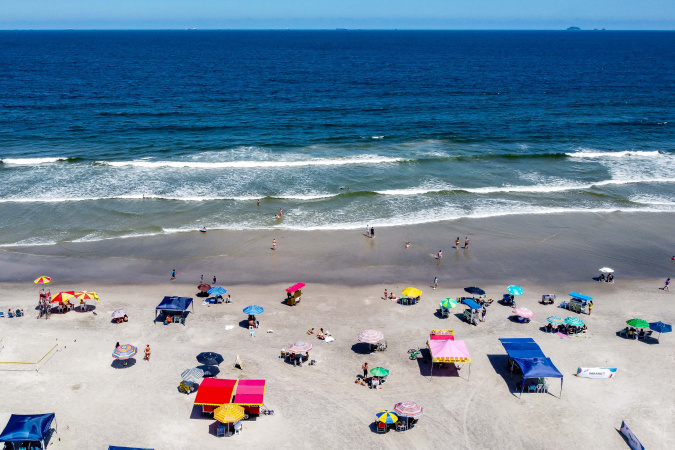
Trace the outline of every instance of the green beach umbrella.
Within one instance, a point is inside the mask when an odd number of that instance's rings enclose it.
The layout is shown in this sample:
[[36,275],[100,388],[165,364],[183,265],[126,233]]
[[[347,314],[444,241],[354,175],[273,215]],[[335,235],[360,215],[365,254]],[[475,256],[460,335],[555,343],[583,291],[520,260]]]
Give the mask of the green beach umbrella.
[[565,323],[569,324],[570,326],[581,327],[584,325],[584,321],[576,317],[568,317],[565,319]]
[[451,298],[447,298],[441,301],[441,307],[447,309],[451,309],[457,306],[457,301]]
[[379,377],[385,377],[389,375],[389,370],[386,369],[381,367],[378,367],[374,368],[370,371],[372,375]]
[[632,318],[634,319],[627,320],[626,323],[631,326],[637,328],[648,328],[650,324],[646,321],[642,319],[636,318]]

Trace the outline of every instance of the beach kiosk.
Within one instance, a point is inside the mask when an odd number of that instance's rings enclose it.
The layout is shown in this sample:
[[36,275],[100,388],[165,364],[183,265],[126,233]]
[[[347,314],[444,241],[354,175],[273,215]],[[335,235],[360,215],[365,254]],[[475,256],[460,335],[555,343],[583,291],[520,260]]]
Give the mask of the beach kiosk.
[[286,303],[291,306],[293,306],[300,302],[302,293],[301,289],[305,287],[305,283],[300,282],[286,289],[287,294]]
[[264,407],[264,401],[266,386],[266,380],[234,380],[207,378],[202,382],[195,398],[194,404],[202,407],[202,414],[212,414],[215,409],[222,405],[231,403],[243,407],[245,413],[244,420],[248,419],[250,415],[269,414],[272,412]]
[[[512,373],[517,368],[523,375],[523,381],[516,386],[520,391],[521,396],[526,387],[529,392],[544,392],[548,393],[548,386],[543,382],[544,378],[561,378],[561,387],[560,396],[562,393],[562,381],[563,376],[554,365],[551,360],[544,355],[541,349],[533,339],[529,338],[499,338],[509,357],[509,366]],[[532,381],[525,386],[528,380]]]
[[568,310],[573,311],[578,313],[582,313],[589,314],[589,304],[594,298],[575,292],[570,292],[569,294],[571,298],[566,306]]
[[0,435],[0,442],[11,443],[13,448],[24,448],[26,443],[39,443],[41,449],[45,449],[45,440],[50,433],[52,423],[55,419],[55,413],[47,413],[49,414],[25,415],[18,415],[12,414],[6,426]]
[[205,378],[201,384],[197,392],[194,402],[195,405],[202,406],[202,414],[212,414],[215,409],[220,406],[227,403],[231,403],[232,397],[239,380],[218,379],[212,378]]
[[250,415],[258,415],[267,411],[264,406],[264,401],[266,385],[266,380],[239,380],[236,388],[236,392],[233,398],[232,403],[243,407],[245,412],[244,420],[248,419]]
[[471,299],[464,299],[463,302],[469,308],[464,311],[463,317],[469,324],[477,325],[479,321],[479,314],[482,309],[482,306],[478,304],[478,303]]
[[469,378],[470,376],[470,370],[471,356],[463,340],[454,340],[454,334],[441,334],[437,331],[453,331],[451,330],[432,330],[427,345],[431,354],[432,359],[431,376],[433,376],[433,367],[434,363],[453,363],[457,364],[464,363],[469,363]]

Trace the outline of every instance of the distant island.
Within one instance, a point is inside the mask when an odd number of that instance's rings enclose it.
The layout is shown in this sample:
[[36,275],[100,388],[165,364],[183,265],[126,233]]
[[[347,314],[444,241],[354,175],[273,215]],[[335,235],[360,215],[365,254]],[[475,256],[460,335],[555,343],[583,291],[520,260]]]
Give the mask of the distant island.
[[574,27],[570,27],[565,31],[580,31],[581,29],[581,28],[573,26]]

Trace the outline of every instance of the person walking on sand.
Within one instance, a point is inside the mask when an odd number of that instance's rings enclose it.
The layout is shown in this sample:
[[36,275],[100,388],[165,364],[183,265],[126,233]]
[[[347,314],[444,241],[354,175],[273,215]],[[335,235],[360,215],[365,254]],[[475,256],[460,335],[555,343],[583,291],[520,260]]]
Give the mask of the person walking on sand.
[[274,240],[273,238],[272,245],[272,249],[275,250],[276,250],[277,243],[275,238]]
[[670,279],[671,278],[667,278],[667,280],[665,282],[663,289],[665,291],[669,291]]
[[593,301],[590,301],[589,304],[589,313],[587,314],[591,315],[593,307]]
[[174,282],[175,282],[176,278],[176,271],[174,268],[171,273],[171,281]]
[[465,237],[465,244],[464,249],[468,249],[469,243],[469,238],[467,237]]
[[369,366],[367,362],[365,362],[362,366],[363,374],[363,379],[365,380],[367,378]]
[[388,299],[388,291],[385,287],[384,294],[384,298],[385,300]]
[[217,281],[215,274],[213,277],[213,283],[211,284],[216,285]]
[[200,284],[203,284],[204,280],[204,276],[205,275],[201,274],[200,279]]
[[439,250],[437,254],[437,259],[440,259],[438,260],[442,259],[442,250]]
[[435,290],[438,286],[438,279],[436,276],[434,279],[433,285],[434,283],[434,285],[433,289]]
[[459,249],[460,242],[460,238],[458,237],[457,236],[455,243],[455,248],[458,249]]
[[375,234],[374,227],[371,227],[370,230],[370,237],[373,238],[375,237]]
[[485,322],[485,319],[487,310],[485,306],[482,309],[482,313],[481,322]]
[[368,237],[370,237],[370,229],[368,223],[366,226],[366,230],[365,235]]
[[150,359],[151,354],[151,350],[149,344],[147,344],[145,349],[144,352],[145,353],[144,360],[149,361]]

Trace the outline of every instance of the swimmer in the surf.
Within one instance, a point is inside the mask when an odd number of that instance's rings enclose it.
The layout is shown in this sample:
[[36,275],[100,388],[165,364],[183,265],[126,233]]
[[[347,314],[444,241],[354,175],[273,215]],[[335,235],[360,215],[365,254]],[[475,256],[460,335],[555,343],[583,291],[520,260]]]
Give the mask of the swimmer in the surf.
[[206,228],[207,227],[202,227],[201,229],[200,227],[200,232],[206,233],[205,232],[207,231]]

